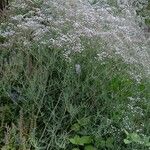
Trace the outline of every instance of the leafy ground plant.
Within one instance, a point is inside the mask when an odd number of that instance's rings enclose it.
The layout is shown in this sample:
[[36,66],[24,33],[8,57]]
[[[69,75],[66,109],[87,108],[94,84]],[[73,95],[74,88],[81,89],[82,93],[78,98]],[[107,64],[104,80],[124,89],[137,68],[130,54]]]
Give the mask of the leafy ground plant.
[[134,144],[134,142],[138,144],[143,145],[148,148],[150,149],[150,137],[148,137],[144,135],[141,137],[136,133],[135,132],[131,133],[128,133],[126,130],[125,132],[127,136],[125,140],[124,138],[124,143],[127,144],[131,144],[133,142]]

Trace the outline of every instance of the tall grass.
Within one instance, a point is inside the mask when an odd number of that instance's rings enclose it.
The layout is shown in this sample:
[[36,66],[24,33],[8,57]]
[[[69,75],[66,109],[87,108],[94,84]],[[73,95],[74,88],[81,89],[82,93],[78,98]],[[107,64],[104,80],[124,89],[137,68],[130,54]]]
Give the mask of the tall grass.
[[[95,49],[91,49],[90,45],[86,44],[86,50],[80,53],[76,52],[70,54],[69,59],[65,57],[63,49],[52,48],[42,45],[38,45],[35,43],[28,49],[24,49],[18,46],[18,51],[11,57],[10,57],[8,62],[3,64],[2,68],[0,92],[1,96],[1,145],[4,149],[71,149],[68,139],[75,134],[71,129],[71,127],[76,121],[90,116],[90,121],[83,131],[78,133],[80,135],[90,135],[99,138],[107,139],[109,137],[113,137],[113,149],[125,149],[140,148],[140,145],[126,146],[123,142],[125,135],[124,130],[131,132],[137,132],[148,136],[149,132],[149,101],[149,80],[143,78],[139,83],[127,72],[134,68],[124,63],[120,58],[107,58],[100,60]],[[76,67],[77,63],[80,67],[80,72],[77,72]],[[2,58],[4,59],[4,53],[1,54]],[[96,148],[101,149],[101,147]]]

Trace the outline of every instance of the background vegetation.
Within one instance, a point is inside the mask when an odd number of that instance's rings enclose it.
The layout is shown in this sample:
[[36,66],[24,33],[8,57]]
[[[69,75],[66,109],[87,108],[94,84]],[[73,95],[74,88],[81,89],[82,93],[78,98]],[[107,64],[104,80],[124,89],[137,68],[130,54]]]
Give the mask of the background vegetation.
[[[0,79],[0,148],[3,150],[59,150],[132,150],[148,150],[150,147],[150,101],[150,82],[149,77],[143,72],[143,66],[126,63],[120,55],[101,56],[99,52],[103,52],[106,44],[105,40],[80,36],[80,42],[84,49],[83,51],[72,51],[66,55],[66,45],[61,47],[46,44],[41,42],[37,43],[32,39],[31,32],[25,33],[20,32],[32,42],[25,45],[21,35],[15,35],[13,41],[9,48],[2,45],[9,41],[4,36],[0,36],[0,42],[2,46],[0,52],[0,62],[1,66]],[[34,5],[40,7],[41,1],[35,1]],[[25,13],[19,9],[12,13]],[[1,24],[1,30],[5,30],[7,27]],[[53,32],[52,36],[56,37],[58,32]],[[143,9],[139,11],[140,16],[143,11]],[[69,27],[67,26],[63,31],[65,32]],[[9,16],[5,20],[7,24]]]

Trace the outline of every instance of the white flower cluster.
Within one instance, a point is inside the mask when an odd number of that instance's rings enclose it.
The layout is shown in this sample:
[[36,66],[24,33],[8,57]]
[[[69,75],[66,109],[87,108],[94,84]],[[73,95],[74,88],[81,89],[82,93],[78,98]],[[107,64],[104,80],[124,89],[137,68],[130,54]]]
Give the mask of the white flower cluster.
[[[38,8],[29,6],[29,4],[20,0],[13,4],[14,9],[24,10],[23,13],[12,17],[11,19],[14,23],[14,27],[16,34],[20,39],[25,39],[18,36],[20,35],[26,37],[30,37],[26,35],[30,30],[31,36],[33,41],[40,42],[44,39],[44,43],[48,45],[53,44],[56,46],[62,47],[65,49],[75,51],[81,51],[85,48],[82,39],[91,39],[91,47],[94,47],[96,43],[93,41],[97,41],[97,45],[103,42],[107,45],[107,49],[105,49],[105,53],[109,55],[119,54],[126,62],[131,63],[141,64],[146,72],[150,74],[150,54],[149,50],[150,46],[148,44],[149,42],[144,35],[144,33],[136,21],[135,16],[135,11],[131,5],[130,7],[131,2],[128,0],[123,1],[121,0],[116,0],[119,8],[110,5],[107,0],[98,0],[94,3],[96,1],[80,0],[45,0],[42,5]],[[99,55],[103,55],[100,50]]]

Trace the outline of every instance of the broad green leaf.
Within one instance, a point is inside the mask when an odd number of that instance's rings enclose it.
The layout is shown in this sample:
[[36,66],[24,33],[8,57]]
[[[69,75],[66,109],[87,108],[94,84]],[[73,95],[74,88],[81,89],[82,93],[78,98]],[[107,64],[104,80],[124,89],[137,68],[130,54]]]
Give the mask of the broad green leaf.
[[72,125],[71,130],[76,131],[74,132],[80,131],[80,125],[77,123],[76,123]]
[[80,139],[80,143],[86,144],[90,144],[94,141],[93,140],[91,136],[82,136]]
[[141,140],[140,136],[136,133],[131,133],[130,135],[132,140],[135,142],[137,142],[141,141]]
[[69,140],[72,144],[77,145],[83,145],[85,144],[81,142],[81,138],[77,135],[73,138],[70,138]]
[[91,136],[83,136],[81,137],[77,135],[73,138],[70,138],[69,140],[72,144],[76,145],[80,145],[83,146],[85,144],[91,144],[93,142],[93,138],[92,140]]
[[91,145],[86,145],[88,146],[85,146],[84,150],[96,150],[96,148],[95,147]]
[[124,138],[124,143],[127,144],[133,143],[132,142],[132,141],[125,139]]

